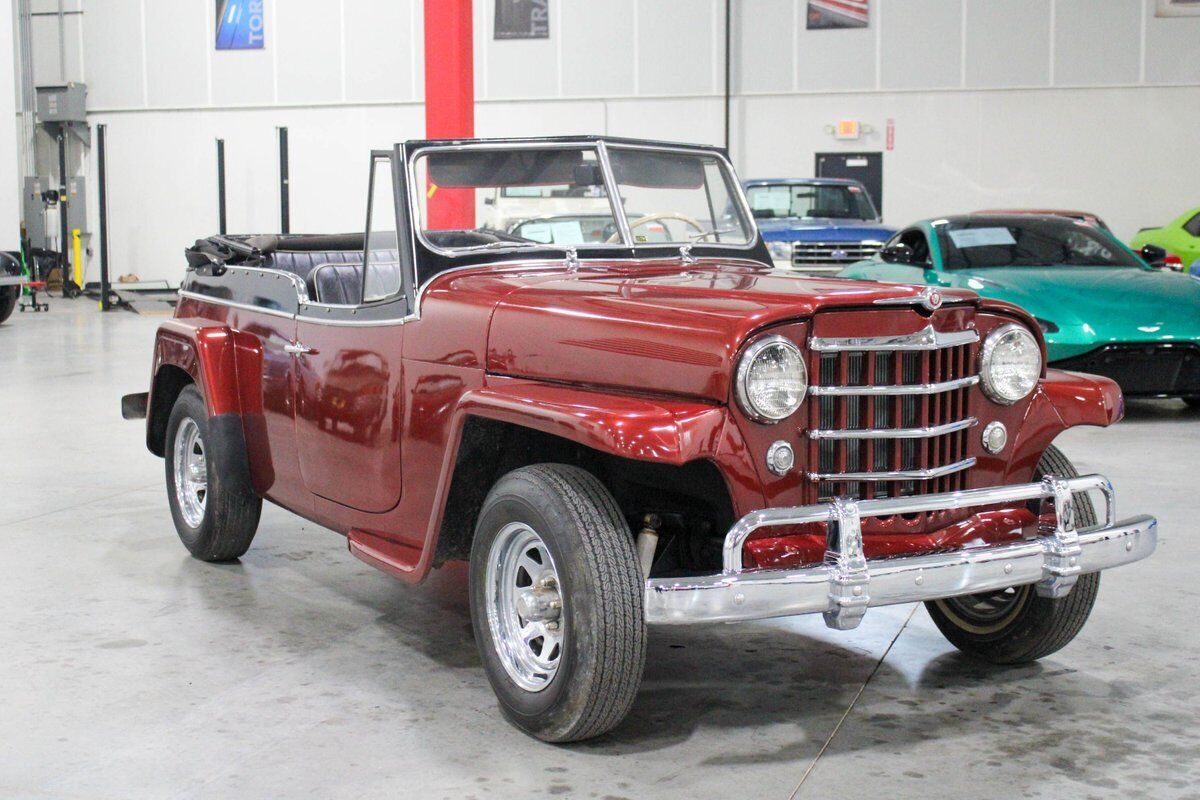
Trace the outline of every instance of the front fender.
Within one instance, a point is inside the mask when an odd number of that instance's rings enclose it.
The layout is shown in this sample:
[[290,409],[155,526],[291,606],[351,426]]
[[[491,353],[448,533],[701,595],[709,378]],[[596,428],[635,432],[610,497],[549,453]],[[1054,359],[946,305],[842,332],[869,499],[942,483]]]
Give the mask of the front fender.
[[464,394],[459,405],[460,420],[473,415],[516,424],[567,439],[595,450],[629,459],[681,465],[689,461],[716,456],[727,419],[725,407],[688,400],[659,400],[513,379],[490,380],[487,386]]
[[1048,446],[1064,431],[1072,427],[1084,425],[1106,427],[1120,420],[1124,413],[1123,397],[1117,384],[1113,380],[1099,376],[1065,371],[1051,368],[1040,382],[1022,422],[1007,473],[1007,482],[1023,482],[1031,480],[1037,463]]

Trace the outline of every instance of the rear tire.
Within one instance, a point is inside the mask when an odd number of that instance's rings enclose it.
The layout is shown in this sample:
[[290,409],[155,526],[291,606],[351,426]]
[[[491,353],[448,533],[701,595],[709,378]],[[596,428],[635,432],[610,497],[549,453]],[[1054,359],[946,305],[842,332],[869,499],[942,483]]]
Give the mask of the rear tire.
[[644,584],[630,531],[611,493],[591,474],[569,465],[541,464],[518,469],[499,479],[482,505],[470,556],[471,620],[483,665],[504,714],[516,727],[546,742],[571,742],[599,736],[622,722],[635,698],[644,669],[646,632],[643,605]]
[[253,491],[239,420],[229,417],[209,417],[204,399],[193,384],[182,389],[168,419],[164,449],[167,491],[173,520],[180,539],[195,558],[208,562],[236,559],[247,551],[255,535],[261,512],[262,499]]
[[[1066,598],[1045,598],[1037,595],[1032,584],[999,591],[926,602],[926,607],[935,624],[951,644],[969,655],[997,664],[1014,664],[1031,662],[1056,652],[1073,640],[1085,624],[1095,602],[1101,575],[1097,572],[1081,575]],[[1063,453],[1054,446],[1049,446],[1039,462],[1035,474],[1037,480],[1047,475],[1074,477],[1079,474]],[[1078,527],[1094,526],[1098,521],[1091,500],[1085,494],[1075,494]]]

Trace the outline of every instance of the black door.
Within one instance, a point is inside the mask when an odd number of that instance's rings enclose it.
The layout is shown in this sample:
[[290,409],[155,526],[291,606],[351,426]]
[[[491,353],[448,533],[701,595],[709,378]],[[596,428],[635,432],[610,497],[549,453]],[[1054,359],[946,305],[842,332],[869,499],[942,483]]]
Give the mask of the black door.
[[842,178],[857,180],[865,186],[878,212],[882,215],[882,152],[869,152],[865,153],[816,153],[815,177]]

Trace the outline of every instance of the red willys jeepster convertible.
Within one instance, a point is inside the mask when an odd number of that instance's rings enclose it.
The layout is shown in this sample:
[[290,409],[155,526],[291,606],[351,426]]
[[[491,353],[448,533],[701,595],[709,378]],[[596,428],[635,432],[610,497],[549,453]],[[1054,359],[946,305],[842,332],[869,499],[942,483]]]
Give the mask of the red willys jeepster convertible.
[[211,237],[192,246],[175,316],[157,332],[150,392],[123,398],[126,417],[146,417],[148,449],[165,459],[169,503],[178,534],[193,555],[207,562],[237,558],[251,546],[263,497],[346,536],[355,556],[412,583],[447,561],[468,559],[472,619],[482,661],[506,716],[521,729],[550,742],[598,736],[619,723],[633,703],[643,669],[647,625],[727,622],[820,612],[833,629],[854,629],[870,606],[923,601],[946,638],[964,651],[1001,664],[1026,661],[1055,652],[1078,634],[1096,598],[1100,570],[1141,559],[1157,546],[1154,518],[1115,519],[1113,487],[1103,476],[1080,476],[1051,442],[1068,426],[1112,424],[1123,414],[1119,389],[1107,379],[1047,370],[1040,328],[1023,310],[966,292],[799,276],[775,271],[730,165],[718,149],[579,136],[529,140],[415,141],[372,153],[365,234]]

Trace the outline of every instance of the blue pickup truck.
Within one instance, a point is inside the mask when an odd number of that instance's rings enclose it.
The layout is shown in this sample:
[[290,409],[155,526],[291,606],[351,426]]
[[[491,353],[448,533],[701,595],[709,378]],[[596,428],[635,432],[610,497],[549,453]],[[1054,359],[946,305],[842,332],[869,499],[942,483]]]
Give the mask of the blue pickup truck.
[[743,186],[759,228],[777,267],[808,273],[834,274],[849,264],[871,257],[897,230],[882,224],[879,214],[866,188],[857,181],[845,179],[814,178],[810,179],[759,179],[746,181]]

